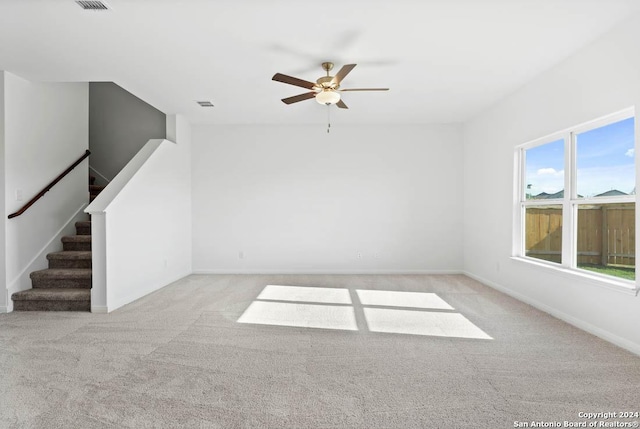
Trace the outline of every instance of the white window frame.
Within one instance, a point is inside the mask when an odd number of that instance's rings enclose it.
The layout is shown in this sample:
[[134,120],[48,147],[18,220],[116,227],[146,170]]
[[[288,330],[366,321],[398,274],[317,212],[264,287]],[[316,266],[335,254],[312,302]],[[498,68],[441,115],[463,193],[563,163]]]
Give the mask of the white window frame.
[[[513,257],[517,259],[544,267],[561,270],[566,273],[577,275],[612,285],[634,290],[637,294],[636,282],[588,271],[577,267],[577,218],[579,205],[598,204],[635,203],[637,212],[637,202],[636,195],[629,195],[605,197],[578,198],[577,191],[576,136],[582,133],[636,116],[633,108],[628,108],[610,115],[539,138],[516,147],[514,161],[515,173],[513,243]],[[562,198],[536,200],[532,199],[526,200],[526,150],[546,144],[554,142],[559,140],[564,140],[564,194]],[[544,206],[557,205],[562,206],[562,239],[561,262],[557,263],[526,256],[525,245],[526,228],[525,221],[525,211],[527,207]],[[636,118],[635,122],[635,142],[638,142],[638,126]],[[636,184],[638,181],[638,161],[636,156]],[[637,260],[639,252],[637,245],[635,251]],[[638,219],[636,214],[636,231],[638,224]]]

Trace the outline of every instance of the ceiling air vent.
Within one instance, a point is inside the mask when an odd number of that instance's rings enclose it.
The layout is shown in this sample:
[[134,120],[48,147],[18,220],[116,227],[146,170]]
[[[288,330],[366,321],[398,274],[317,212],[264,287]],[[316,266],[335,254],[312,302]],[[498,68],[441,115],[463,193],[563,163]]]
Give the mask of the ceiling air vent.
[[102,1],[96,0],[76,0],[76,3],[85,10],[94,10],[98,11],[103,10],[107,10],[111,9],[109,5]]
[[197,101],[198,104],[202,107],[214,107],[213,103],[209,101]]

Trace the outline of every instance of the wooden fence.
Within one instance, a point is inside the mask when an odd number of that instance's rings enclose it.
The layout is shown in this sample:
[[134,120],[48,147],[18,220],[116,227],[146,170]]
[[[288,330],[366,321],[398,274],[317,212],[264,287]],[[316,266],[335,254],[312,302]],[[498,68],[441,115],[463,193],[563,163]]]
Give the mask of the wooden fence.
[[[580,205],[578,211],[577,236],[577,247],[578,265],[589,264],[598,265],[635,266],[635,204],[631,203],[625,204],[591,205]],[[558,206],[541,206],[526,208],[526,227],[525,246],[527,256],[557,262],[561,262],[562,226],[562,209]]]

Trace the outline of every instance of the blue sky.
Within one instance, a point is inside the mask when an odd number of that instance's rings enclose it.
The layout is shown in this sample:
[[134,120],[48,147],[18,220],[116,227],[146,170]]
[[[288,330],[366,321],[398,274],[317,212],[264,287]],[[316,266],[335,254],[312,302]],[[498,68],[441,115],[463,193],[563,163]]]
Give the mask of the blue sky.
[[[578,194],[585,196],[591,196],[615,189],[629,194],[635,187],[634,119],[630,118],[603,127],[582,133],[577,135],[577,172]],[[554,193],[564,189],[564,143],[562,139],[543,145],[526,150],[526,185],[531,185],[527,192],[535,196],[541,192]]]

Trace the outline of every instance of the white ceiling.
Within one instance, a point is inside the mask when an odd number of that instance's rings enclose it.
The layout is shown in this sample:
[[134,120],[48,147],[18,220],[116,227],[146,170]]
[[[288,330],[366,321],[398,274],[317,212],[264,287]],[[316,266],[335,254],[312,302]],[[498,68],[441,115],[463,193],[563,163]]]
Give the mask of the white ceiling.
[[[276,71],[313,81],[324,74],[319,64],[325,60],[336,62],[336,69],[347,62],[359,64],[343,82],[343,87],[391,87],[389,92],[353,93],[342,94],[350,110],[332,109],[333,123],[423,123],[458,122],[469,119],[545,70],[564,59],[640,9],[639,0],[401,0],[389,1],[329,0],[106,0],[113,10],[106,12],[83,11],[73,0],[0,0],[0,68],[32,80],[53,81],[113,81],[167,114],[183,114],[193,123],[238,124],[257,123],[323,123],[328,109],[310,100],[288,106],[279,100],[307,90],[270,80]],[[195,100],[211,100],[215,108],[200,108]]]

